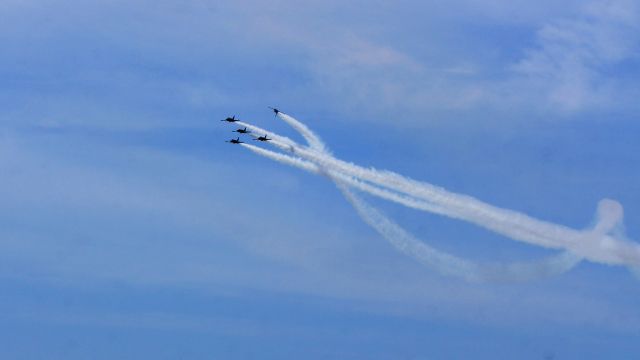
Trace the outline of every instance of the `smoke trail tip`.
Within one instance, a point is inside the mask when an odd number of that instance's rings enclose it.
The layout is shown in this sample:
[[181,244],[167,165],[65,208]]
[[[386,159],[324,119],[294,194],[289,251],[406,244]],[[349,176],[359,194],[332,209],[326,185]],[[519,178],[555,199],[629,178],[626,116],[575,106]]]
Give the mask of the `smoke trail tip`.
[[593,231],[604,234],[609,233],[617,228],[621,228],[624,214],[624,210],[621,204],[617,201],[605,198],[599,201],[596,213],[595,224],[593,227]]

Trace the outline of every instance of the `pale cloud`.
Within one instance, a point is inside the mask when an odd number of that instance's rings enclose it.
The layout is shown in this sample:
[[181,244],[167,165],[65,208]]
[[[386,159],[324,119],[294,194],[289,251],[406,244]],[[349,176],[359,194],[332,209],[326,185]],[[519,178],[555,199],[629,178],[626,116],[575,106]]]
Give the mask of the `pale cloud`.
[[[318,38],[308,34],[304,45],[310,54],[310,71],[317,87],[334,102],[342,105],[343,110],[356,109],[366,117],[375,113],[390,114],[402,112],[418,119],[434,110],[456,111],[476,109],[480,107],[511,111],[518,108],[562,114],[570,114],[579,111],[607,108],[626,108],[633,106],[638,90],[637,85],[625,78],[624,66],[637,66],[640,36],[637,7],[631,0],[594,1],[586,5],[571,4],[541,13],[552,16],[548,18],[541,16],[528,18],[529,25],[539,29],[531,36],[535,39],[534,46],[523,41],[509,49],[508,53],[523,54],[518,60],[501,63],[484,63],[469,52],[467,57],[445,55],[449,63],[444,65],[434,54],[438,53],[428,45],[431,55],[418,54],[406,46],[401,49],[393,42],[376,40],[362,34],[333,32]],[[503,2],[496,1],[487,9],[470,10],[509,25],[509,20],[502,10],[511,8]],[[445,53],[450,50],[438,49]]]
[[337,41],[332,41],[320,49],[310,49],[315,53],[310,68],[316,85],[333,99],[342,99],[342,103],[348,106],[378,108],[388,106],[396,106],[400,103],[404,103],[408,95],[407,93],[414,82],[412,78],[419,77],[424,71],[424,66],[410,56],[386,44],[378,44],[364,39],[350,33]]
[[400,66],[405,68],[410,71],[418,71],[422,69],[422,66],[408,55],[401,52],[389,46],[379,45],[351,35],[342,40],[338,47],[332,49],[334,53],[330,53],[329,56],[334,57],[337,64],[341,66],[366,67]]
[[577,18],[552,21],[544,26],[537,32],[537,46],[526,51],[526,55],[511,68],[515,73],[526,78],[519,86],[532,88],[544,95],[542,99],[552,106],[565,111],[576,111],[588,108],[609,106],[621,97],[626,97],[618,79],[621,75],[615,73],[614,67],[624,61],[636,59],[639,53],[638,16],[637,6],[631,1],[621,1],[592,2]]
[[[143,54],[139,60],[154,70],[145,72],[134,66],[105,62],[98,56],[79,60],[79,67],[66,68],[67,59],[35,61],[34,68],[59,65],[66,69],[62,81],[56,72],[43,72],[39,78],[52,82],[68,81],[67,89],[96,83],[109,96],[131,92],[127,99],[159,102],[189,109],[206,110],[229,106],[238,99],[229,94],[230,89],[252,86],[251,76],[260,76],[272,69],[294,69],[303,81],[294,85],[277,83],[275,78],[255,79],[256,84],[274,81],[271,91],[255,90],[266,100],[329,104],[338,112],[359,112],[363,118],[387,118],[400,111],[409,119],[435,119],[432,111],[467,111],[479,109],[516,109],[520,106],[564,112],[631,103],[634,82],[622,80],[615,67],[624,62],[637,60],[638,12],[632,1],[597,1],[584,6],[574,1],[533,6],[528,2],[462,0],[451,6],[429,4],[410,11],[415,5],[349,4],[334,2],[311,2],[303,7],[286,0],[274,4],[251,1],[229,4],[215,4],[205,1],[189,1],[179,4],[161,3],[143,10],[140,4],[132,9],[120,3],[99,2],[90,6],[74,1],[66,1],[67,12],[56,15],[54,3],[45,1],[38,6],[10,6],[21,23],[0,25],[7,34],[20,34],[38,23],[48,35],[39,41],[25,37],[26,47],[17,45],[10,63],[51,57],[23,55],[23,48],[40,49],[51,46],[58,50],[57,42],[76,45],[69,49],[85,55],[88,44],[78,31],[89,34],[97,39],[97,50],[127,58]],[[29,97],[30,104],[23,112],[59,112],[60,119],[77,107],[81,114],[100,102],[91,98],[94,94],[81,90],[82,94],[63,94],[53,91]],[[217,73],[251,68],[260,70],[239,79],[226,79],[233,87],[221,82]],[[110,123],[132,123],[131,117],[108,107],[100,110],[111,118]],[[400,31],[381,23],[373,27],[365,20],[383,14],[390,21],[402,21]],[[513,41],[511,35],[503,37],[496,29],[514,30],[522,41]],[[181,69],[161,81],[157,69]],[[161,114],[135,114],[139,118],[153,116],[156,123]],[[74,104],[63,104],[64,111],[55,108],[72,96]],[[106,12],[116,22],[100,20]],[[410,30],[411,41],[402,38]],[[61,41],[68,36],[76,41]]]

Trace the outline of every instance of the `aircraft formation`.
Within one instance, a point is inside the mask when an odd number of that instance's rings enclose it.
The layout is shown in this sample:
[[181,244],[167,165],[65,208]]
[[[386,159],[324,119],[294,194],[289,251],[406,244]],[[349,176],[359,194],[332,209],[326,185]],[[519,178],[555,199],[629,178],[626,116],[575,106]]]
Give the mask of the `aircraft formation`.
[[[273,140],[266,135],[260,136],[254,136],[254,141],[260,141],[264,142]],[[240,121],[240,119],[237,119],[235,115],[231,116],[219,121],[221,121],[230,123],[234,123]],[[245,127],[243,128],[239,128],[232,131],[241,134],[251,134],[252,132]],[[241,137],[236,137],[238,138],[228,140],[225,142],[233,144],[240,144],[245,143],[239,139]],[[269,107],[276,115],[281,112],[277,108]]]
[[[389,171],[363,167],[333,157],[318,136],[303,123],[275,108],[271,108],[277,117],[289,125],[305,139],[308,145],[301,145],[290,139],[245,123],[233,116],[223,120],[243,127],[233,131],[239,134],[250,134],[255,141],[269,141],[283,152],[274,151],[243,143],[239,136],[227,142],[238,144],[250,151],[278,162],[329,178],[336,184],[363,220],[400,251],[437,270],[444,275],[451,275],[475,282],[498,281],[525,281],[560,274],[572,268],[584,259],[610,265],[624,265],[640,279],[640,244],[628,240],[619,232],[623,216],[623,206],[615,200],[604,199],[598,204],[596,225],[584,230],[576,230],[488,204],[467,195],[455,193],[425,182],[417,181]],[[420,241],[359,197],[350,188],[414,209],[468,222],[515,240],[552,249],[563,249],[561,253],[536,261],[529,262],[481,264],[442,252]]]

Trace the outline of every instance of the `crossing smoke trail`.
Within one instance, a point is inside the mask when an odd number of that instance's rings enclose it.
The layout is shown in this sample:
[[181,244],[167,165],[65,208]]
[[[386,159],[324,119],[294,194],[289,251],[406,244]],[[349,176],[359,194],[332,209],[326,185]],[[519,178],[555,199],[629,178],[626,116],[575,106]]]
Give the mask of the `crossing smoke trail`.
[[[481,202],[471,197],[452,193],[427,183],[418,182],[388,171],[382,172],[371,169],[364,169],[356,165],[325,156],[324,158],[299,147],[294,147],[292,143],[288,142],[287,146],[281,145],[281,148],[293,152],[297,151],[301,155],[319,163],[328,162],[330,166],[337,166],[347,173],[403,191],[415,196],[421,196],[427,200],[436,202],[440,201],[448,203],[446,208],[452,209],[457,206],[456,211],[436,212],[442,215],[463,219],[505,234],[520,240],[536,241],[540,246],[545,241],[545,237],[536,236],[537,233],[555,233],[555,238],[571,240],[581,239],[583,236],[568,228],[558,225],[545,223],[516,212],[498,208]],[[306,139],[312,149],[322,154],[325,146],[317,135],[296,119],[279,111],[278,116],[295,129]],[[510,220],[506,227],[502,224],[506,219]],[[464,213],[469,211],[473,213],[465,217]],[[554,244],[546,244],[550,247],[554,247]],[[600,215],[606,215],[603,211]],[[614,201],[608,200],[609,204]]]
[[249,144],[240,144],[244,147],[258,154],[279,162],[302,169],[315,174],[326,175],[333,180],[345,183],[349,186],[387,200],[393,201],[414,209],[432,212],[442,212],[442,209],[435,205],[419,200],[418,200],[381,188],[372,185],[355,178],[330,169],[322,169],[316,164],[303,159],[282,154],[263,149]]
[[[444,211],[436,205],[422,201],[418,201],[371,186],[330,170],[327,175],[334,181],[345,197],[357,211],[361,218],[401,251],[411,249],[408,253],[424,263],[431,266],[443,274],[455,275],[470,280],[486,281],[490,280],[519,281],[553,275],[569,270],[579,262],[580,258],[568,252],[533,263],[478,265],[469,262],[438,251],[417,240],[398,225],[388,219],[355,194],[349,191],[344,185],[345,183],[374,195],[417,209],[439,213]],[[277,112],[278,117],[288,124],[302,135],[312,149],[324,154],[329,155],[326,147],[320,138],[303,124],[285,113]],[[286,145],[274,144],[282,149],[294,150],[298,146],[293,142]]]
[[[594,229],[587,231],[577,231],[567,227],[538,220],[517,212],[495,207],[468,196],[452,193],[427,183],[415,181],[393,173],[367,169],[336,159],[325,153],[303,149],[302,147],[290,145],[288,149],[295,154],[317,163],[324,168],[331,168],[352,176],[360,178],[425,200],[441,206],[446,212],[440,214],[468,221],[514,239],[550,248],[567,249],[579,256],[603,263],[636,266],[640,265],[640,245],[619,237],[615,238],[608,234],[616,224],[622,223],[622,208],[620,204],[612,200],[605,199],[600,202],[598,209],[598,224]],[[321,140],[303,124],[287,114],[279,113],[279,117],[301,133],[312,147],[325,148]]]
[[[434,268],[442,274],[456,276],[471,281],[507,281],[507,282],[532,280],[555,275],[568,271],[581,261],[579,257],[569,252],[528,263],[510,263],[476,264],[439,251],[428,246],[403,229],[347,188],[345,184],[353,181],[345,181],[345,176],[338,180],[335,172],[328,174],[347,200],[356,210],[362,219],[399,250]],[[421,201],[413,201],[409,198],[373,187],[368,187],[360,182],[356,182],[355,187],[374,195],[391,200],[416,209],[443,214],[447,212],[436,205]],[[319,136],[293,117],[280,112],[279,117],[296,130],[303,136],[311,148],[326,155],[330,155],[326,147]],[[290,144],[290,151],[295,149],[294,144]]]
[[[413,256],[443,273],[454,275],[470,280],[520,280],[547,276],[566,271],[578,263],[581,256],[600,262],[612,264],[625,264],[637,272],[640,256],[639,246],[632,242],[624,241],[622,236],[610,236],[611,232],[622,223],[622,206],[613,200],[604,200],[599,203],[596,225],[590,231],[578,231],[562,226],[537,220],[520,213],[491,206],[471,197],[452,193],[427,183],[418,182],[394,173],[363,168],[334,158],[329,154],[321,140],[303,124],[286,114],[278,113],[279,117],[300,133],[309,144],[309,148],[304,148],[287,138],[253,127],[257,130],[273,137],[272,144],[283,150],[291,152],[301,157],[292,157],[244,144],[253,151],[281,162],[324,175],[332,179],[365,221],[401,251]],[[410,207],[468,221],[515,239],[553,248],[566,248],[580,256],[573,255],[570,251],[536,263],[519,264],[478,265],[438,252],[416,239],[347,189],[346,185]]]
[[[570,253],[566,252],[558,256],[553,256],[538,262],[514,264],[496,264],[480,266],[438,251],[421,242],[375,209],[344,186],[345,180],[337,181],[336,176],[329,174],[345,197],[356,210],[362,219],[397,248],[402,251],[433,267],[441,273],[458,276],[470,280],[486,281],[490,280],[519,281],[553,275],[567,271],[580,262],[580,258]],[[356,187],[371,194],[394,201],[413,208],[443,214],[447,213],[436,205],[417,201],[373,187],[364,189],[361,182]],[[303,124],[294,118],[279,111],[278,116],[302,135],[313,150],[328,155],[326,147],[320,138]],[[294,144],[289,144],[292,151],[295,149]]]
[[386,239],[399,251],[412,257],[442,274],[456,277],[475,282],[511,282],[532,280],[557,275],[571,269],[581,260],[569,252],[532,262],[508,263],[477,264],[440,251],[425,244],[396,224],[348,189],[349,186],[387,199],[396,195],[387,191],[361,182],[353,178],[329,169],[322,169],[315,164],[302,159],[278,153],[248,144],[240,144],[246,148],[258,154],[287,165],[294,166],[312,173],[325,175],[333,180],[346,198],[364,221]]
[[[319,164],[323,167],[329,167],[344,173],[424,200],[440,206],[440,210],[432,212],[467,221],[504,235],[513,239],[545,247],[570,250],[578,255],[596,261],[609,264],[640,264],[640,250],[636,244],[608,235],[606,227],[599,226],[597,231],[577,231],[564,226],[544,222],[513,211],[497,208],[470,197],[446,192],[434,193],[427,189],[421,188],[419,183],[412,180],[397,181],[399,176],[371,169],[365,169],[298,147],[282,147],[297,155]],[[612,200],[604,199],[603,203],[617,203]],[[390,181],[389,176],[397,178]]]

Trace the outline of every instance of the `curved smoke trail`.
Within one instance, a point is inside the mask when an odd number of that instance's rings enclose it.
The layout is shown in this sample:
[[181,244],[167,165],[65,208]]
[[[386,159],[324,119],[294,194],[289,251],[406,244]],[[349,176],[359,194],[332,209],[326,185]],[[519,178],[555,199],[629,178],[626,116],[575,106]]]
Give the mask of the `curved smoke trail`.
[[[523,214],[489,205],[469,196],[452,193],[430,184],[413,180],[391,172],[365,168],[333,158],[320,138],[303,124],[287,114],[279,112],[277,116],[291,126],[305,138],[310,147],[303,147],[292,140],[249,124],[241,124],[255,132],[272,137],[271,144],[296,156],[290,156],[245,144],[241,145],[259,154],[280,162],[328,177],[335,183],[362,219],[400,251],[411,256],[445,274],[456,276],[473,281],[513,281],[533,279],[554,275],[568,270],[577,264],[582,257],[608,264],[623,264],[636,271],[640,263],[640,246],[613,232],[621,225],[623,213],[621,204],[607,198],[599,203],[595,226],[586,231],[581,231],[535,219]],[[570,251],[532,263],[492,264],[477,264],[439,251],[428,246],[400,227],[351,191],[349,187],[413,208],[467,221],[507,236],[513,239],[551,248],[563,248]]]
[[352,176],[419,198],[439,206],[440,211],[428,210],[447,216],[467,221],[517,240],[550,248],[566,249],[581,257],[608,264],[619,264],[633,266],[640,266],[640,246],[619,236],[615,237],[609,234],[613,226],[622,222],[622,206],[616,201],[605,199],[598,206],[598,224],[605,224],[586,231],[579,231],[563,226],[535,219],[524,214],[490,205],[469,196],[453,193],[427,183],[416,181],[391,172],[364,168],[334,158],[328,154],[315,150],[312,145],[318,144],[322,150],[324,145],[320,139],[305,126],[291,116],[279,113],[279,117],[301,133],[309,143],[312,149],[305,149],[294,144],[280,144],[280,147],[317,164],[324,168],[331,168]]
[[[345,197],[365,223],[369,225],[399,251],[414,258],[418,261],[444,275],[452,276],[475,282],[512,282],[532,280],[553,276],[567,271],[579,263],[580,258],[568,252],[531,262],[499,263],[478,264],[438,250],[419,240],[384,215],[347,188],[351,187],[388,199],[396,195],[330,169],[321,169],[318,165],[303,159],[275,152],[248,144],[240,144],[253,152],[284,164],[290,165],[312,173],[324,175],[334,181]],[[418,204],[420,200],[412,200]]]
[[[362,219],[397,248],[410,250],[404,252],[433,267],[441,273],[457,276],[468,280],[485,281],[489,280],[520,281],[554,275],[567,271],[579,263],[582,259],[569,252],[547,258],[536,262],[526,263],[479,265],[470,262],[439,251],[427,245],[419,240],[389,219],[347,188],[344,184],[350,182],[330,174],[331,178],[345,197],[358,213]],[[325,155],[329,156],[327,148],[320,137],[303,124],[294,118],[284,113],[278,112],[278,116],[303,136],[311,148]],[[438,205],[422,202],[415,202],[410,199],[389,193],[374,187],[367,189],[357,186],[362,190],[393,201],[398,201],[407,206],[422,210],[439,213],[444,212]],[[295,149],[295,144],[289,143],[290,149]]]

